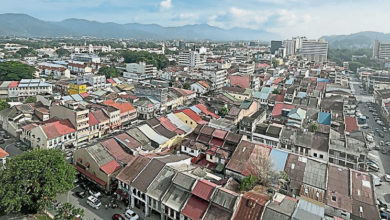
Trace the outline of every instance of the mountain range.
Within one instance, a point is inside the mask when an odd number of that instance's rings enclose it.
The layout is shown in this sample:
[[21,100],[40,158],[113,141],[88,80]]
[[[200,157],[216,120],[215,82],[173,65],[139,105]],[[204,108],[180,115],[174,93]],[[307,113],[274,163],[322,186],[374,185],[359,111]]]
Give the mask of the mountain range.
[[86,36],[100,38],[131,38],[141,40],[168,40],[172,39],[195,40],[214,40],[218,41],[239,40],[262,40],[266,41],[280,37],[275,34],[260,30],[256,30],[244,28],[240,28],[224,29],[204,24],[187,25],[174,27],[165,27],[154,24],[143,24],[135,23],[121,24],[110,22],[105,23],[73,18],[57,22],[48,21],[44,21],[25,14],[4,13],[6,14],[0,14],[0,36],[36,37],[77,37]]
[[320,37],[329,42],[329,48],[341,48],[339,49],[348,48],[372,48],[373,44],[375,40],[378,40],[382,42],[390,42],[390,34],[383,33],[379,32],[369,31],[363,31],[365,32],[360,32],[347,35],[333,35]]

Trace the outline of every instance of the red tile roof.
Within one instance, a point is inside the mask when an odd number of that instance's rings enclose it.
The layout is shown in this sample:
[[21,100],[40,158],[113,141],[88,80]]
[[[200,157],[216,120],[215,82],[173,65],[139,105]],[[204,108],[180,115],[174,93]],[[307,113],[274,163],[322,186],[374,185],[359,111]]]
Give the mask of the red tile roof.
[[206,122],[198,115],[193,111],[190,109],[188,108],[181,111],[182,112],[185,114],[197,123],[200,124],[206,124]]
[[261,216],[263,212],[265,206],[269,199],[269,196],[253,191],[249,191],[244,194],[239,204],[235,214],[233,218],[233,220],[245,220],[260,219]]
[[116,136],[115,137],[118,141],[130,149],[135,151],[138,147],[141,147],[141,144],[136,140],[132,137],[126,133],[123,133]]
[[60,137],[64,135],[76,132],[76,131],[71,122],[67,119],[62,119],[60,120],[54,119],[49,122],[41,125],[42,130],[43,130],[46,135],[48,140],[55,138]]
[[115,84],[115,81],[114,80],[110,78],[111,79],[107,79],[107,83],[108,82],[112,84]]
[[222,147],[222,146],[224,142],[225,141],[218,138],[213,138],[210,142],[209,144],[214,146],[221,147]]
[[185,132],[175,126],[169,119],[165,117],[161,117],[159,120],[164,127],[169,130],[178,134],[185,134]]
[[210,88],[210,87],[206,82],[202,81],[199,81],[197,82],[206,88]]
[[215,129],[215,130],[212,135],[212,136],[223,140],[225,137],[227,133],[228,132],[220,129]]
[[126,153],[114,138],[110,138],[110,139],[104,141],[100,143],[115,159],[120,161],[124,163],[124,164],[128,164],[130,162],[134,159],[134,156],[127,153]]
[[230,77],[230,82],[231,86],[237,86],[243,88],[250,88],[250,79],[249,75],[233,75],[231,76]]
[[89,113],[88,117],[89,115],[89,125],[92,126],[99,124],[99,123],[95,116],[90,112]]
[[213,183],[203,179],[202,179],[198,181],[192,191],[192,194],[197,196],[198,197],[203,199],[209,201],[211,195],[217,185]]
[[278,102],[283,102],[284,100],[284,96],[282,95],[277,95],[275,101]]
[[286,104],[282,103],[275,103],[275,105],[272,112],[272,116],[275,117],[280,117],[282,112],[282,109],[292,109],[296,107],[293,105]]
[[1,148],[0,149],[0,158],[3,158],[9,156],[9,155],[6,151]]
[[277,85],[278,84],[283,80],[281,79],[283,78],[279,77],[273,80],[273,84]]
[[111,174],[115,172],[116,171],[121,168],[120,164],[115,160],[113,160],[101,166],[100,169],[104,171],[107,174]]
[[195,196],[191,196],[191,197],[186,204],[183,210],[182,209],[182,214],[187,217],[193,220],[198,220],[202,219],[202,217],[207,209],[209,203]]
[[198,104],[195,106],[199,109],[205,114],[214,118],[218,119],[219,117],[219,116],[212,112],[208,110],[206,106],[202,104]]
[[23,130],[28,131],[29,131],[34,128],[38,126],[36,123],[31,123],[33,124],[28,124],[22,127]]
[[260,63],[256,65],[256,68],[268,68],[271,66],[268,64],[264,63]]
[[89,96],[89,93],[85,92],[87,93],[84,93],[78,94],[84,98],[85,98]]
[[19,83],[19,81],[12,81],[8,86],[9,88],[13,88],[18,87]]
[[355,117],[345,116],[345,127],[346,125],[345,130],[348,132],[355,131],[359,130],[359,128],[357,124],[356,118]]
[[103,101],[103,103],[104,105],[111,106],[115,108],[120,110],[121,113],[132,112],[136,110],[134,106],[131,103],[127,102],[121,103],[115,102],[112,100],[107,100]]

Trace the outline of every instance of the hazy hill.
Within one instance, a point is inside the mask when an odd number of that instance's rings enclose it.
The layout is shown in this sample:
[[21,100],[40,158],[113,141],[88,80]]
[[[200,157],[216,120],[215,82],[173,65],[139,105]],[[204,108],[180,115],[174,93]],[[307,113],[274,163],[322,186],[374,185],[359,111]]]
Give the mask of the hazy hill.
[[68,19],[58,22],[53,22],[40,20],[25,14],[14,14],[8,13],[6,14],[0,14],[0,35],[5,36],[39,37],[88,36],[102,38],[123,38],[146,39],[162,39],[160,40],[171,39],[198,40],[208,39],[213,40],[269,40],[277,38],[277,35],[265,31],[240,28],[235,28],[227,30],[205,24],[189,25],[174,27],[165,27],[154,24],[140,24],[136,23],[120,24],[111,22],[105,23],[80,19]]
[[371,48],[373,45],[374,40],[378,40],[384,42],[390,42],[390,34],[381,33],[381,32],[366,31],[364,32],[360,32],[348,35],[337,35],[323,36],[324,39],[329,42],[329,47],[332,48]]

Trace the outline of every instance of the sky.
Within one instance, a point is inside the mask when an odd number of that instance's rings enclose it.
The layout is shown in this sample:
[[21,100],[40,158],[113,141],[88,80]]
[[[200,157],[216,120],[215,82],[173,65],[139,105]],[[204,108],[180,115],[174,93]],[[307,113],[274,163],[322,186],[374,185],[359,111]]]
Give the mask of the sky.
[[290,38],[294,36],[306,36],[312,38],[318,38],[325,35],[342,34],[348,34],[363,31],[376,31],[390,33],[390,12],[390,0],[255,0],[0,0],[0,13],[24,13],[43,20],[52,21],[59,21],[69,18],[77,18],[105,22],[128,23],[158,24],[164,26],[178,26],[190,24],[207,24],[227,29],[236,27],[267,31],[277,34],[283,38]]

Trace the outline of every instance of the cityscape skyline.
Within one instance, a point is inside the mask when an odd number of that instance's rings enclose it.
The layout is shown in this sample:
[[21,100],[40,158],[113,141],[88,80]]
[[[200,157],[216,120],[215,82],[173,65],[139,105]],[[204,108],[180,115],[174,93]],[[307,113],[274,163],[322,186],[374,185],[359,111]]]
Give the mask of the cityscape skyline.
[[[101,0],[93,1],[87,0],[82,2],[57,0],[23,0],[21,1],[3,1],[0,13],[24,13],[43,20],[52,21],[58,21],[70,18],[84,19],[102,22],[156,24],[166,27],[194,24],[207,24],[225,29],[236,28],[246,28],[274,33],[284,38],[295,36],[306,36],[310,38],[318,38],[325,35],[342,34],[348,34],[363,31],[369,31],[390,32],[390,28],[384,24],[390,17],[385,11],[390,7],[390,2],[380,0],[370,1],[332,1],[321,2],[310,0],[279,0],[273,1],[269,0],[227,1],[207,1],[201,0],[194,4],[190,2],[177,0],[129,1],[117,0],[113,1]],[[31,7],[22,7],[27,4]],[[360,19],[363,15],[365,19]]]

